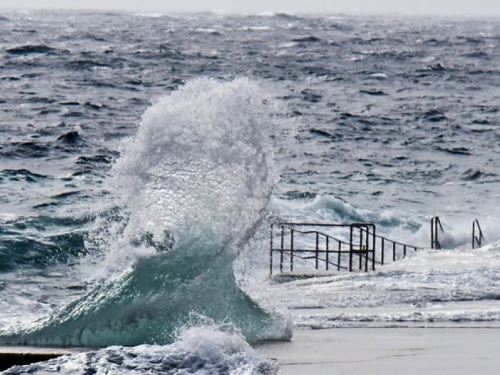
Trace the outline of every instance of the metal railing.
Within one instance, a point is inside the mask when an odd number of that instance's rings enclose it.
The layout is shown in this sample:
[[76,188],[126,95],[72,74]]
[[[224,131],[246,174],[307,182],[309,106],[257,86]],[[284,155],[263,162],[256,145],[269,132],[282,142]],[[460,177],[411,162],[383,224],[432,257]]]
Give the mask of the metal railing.
[[[375,236],[377,241],[376,245],[376,249],[379,249],[380,255],[380,260],[375,263],[382,265],[393,262],[403,259],[407,256],[409,250],[417,251],[423,249],[423,247],[420,247],[403,243],[396,241],[378,235]],[[387,262],[387,257],[386,252],[389,252],[389,258],[391,261]]]
[[[431,218],[431,249],[443,249],[439,240],[439,232],[444,233],[443,227],[438,216]],[[472,249],[476,248],[481,246],[484,240],[484,236],[479,223],[478,219],[475,219],[472,223]]]
[[439,233],[438,229],[440,229],[443,234],[444,232],[440,219],[436,216],[431,219],[431,249],[442,249],[442,247],[439,241],[438,236],[439,238],[438,233]]
[[[313,260],[315,269],[319,270],[322,265],[327,272],[333,269],[351,271],[358,269],[366,272],[370,269],[375,270],[375,265],[382,265],[405,258],[410,250],[416,251],[424,248],[395,241],[376,234],[376,225],[368,223],[334,224],[330,223],[280,223],[271,225],[270,242],[270,273],[273,274],[276,254],[279,260],[279,273],[285,272],[285,266],[291,273],[294,269],[296,260],[308,261]],[[439,240],[439,233],[445,233],[439,217],[435,216],[431,220],[431,249],[443,249]],[[476,218],[472,224],[472,248],[481,247],[484,237],[479,222]],[[335,236],[323,232],[328,229],[338,231]]]
[[[484,238],[481,228],[477,219],[475,219],[472,224],[472,249],[474,249],[476,244],[479,247],[481,247],[482,242]],[[477,234],[479,235],[476,235],[476,227],[477,229]]]
[[[286,267],[291,273],[294,269],[296,260],[313,261],[315,269],[319,270],[322,264],[327,272],[333,268],[338,271],[342,270],[351,271],[357,268],[366,272],[370,269],[375,270],[376,264],[382,265],[387,263],[388,256],[387,251],[391,252],[392,262],[406,257],[407,251],[411,249],[415,251],[421,248],[391,240],[376,234],[376,225],[368,223],[332,224],[328,223],[280,223],[271,225],[270,246],[270,274],[274,271],[275,256],[278,256],[279,264],[279,272],[283,273]],[[328,229],[340,231],[343,239],[323,232]]]

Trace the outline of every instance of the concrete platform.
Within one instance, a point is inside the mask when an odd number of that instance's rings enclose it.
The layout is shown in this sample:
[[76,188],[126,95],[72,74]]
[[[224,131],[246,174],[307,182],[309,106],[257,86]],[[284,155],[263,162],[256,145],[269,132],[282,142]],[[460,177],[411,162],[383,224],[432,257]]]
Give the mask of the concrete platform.
[[4,371],[13,366],[18,365],[26,365],[38,362],[44,361],[64,355],[77,353],[90,350],[91,349],[79,348],[47,348],[24,346],[0,346],[0,371]]
[[[484,375],[497,375],[500,370],[500,327],[471,328],[458,325],[456,327],[446,328],[344,328],[317,330],[295,330],[292,342],[271,342],[254,345],[255,349],[267,357],[276,359],[281,368],[281,375],[296,375],[311,374],[318,375],[345,374],[368,375],[378,374],[391,375],[420,375],[424,374],[461,375],[479,374]],[[16,365],[23,365],[47,360],[63,355],[93,350],[89,348],[52,348],[4,346],[0,348],[0,372]]]
[[312,374],[317,375],[345,374],[368,375],[378,374],[391,375],[409,375],[438,374],[443,375],[498,374],[500,370],[500,328],[460,328],[344,328],[320,330],[296,330],[291,342],[274,342],[257,345],[256,349],[267,357],[276,359],[281,367],[282,375]]

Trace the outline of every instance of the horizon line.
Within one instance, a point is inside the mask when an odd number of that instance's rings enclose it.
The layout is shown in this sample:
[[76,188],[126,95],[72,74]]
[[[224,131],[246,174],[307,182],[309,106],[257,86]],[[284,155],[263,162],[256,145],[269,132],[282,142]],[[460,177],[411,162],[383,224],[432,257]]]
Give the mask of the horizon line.
[[500,14],[474,13],[456,12],[458,13],[447,13],[439,12],[435,13],[419,12],[402,12],[388,11],[384,12],[368,11],[327,11],[319,12],[305,11],[295,12],[284,10],[277,11],[273,10],[251,11],[230,11],[222,9],[204,10],[176,10],[154,9],[141,10],[132,8],[128,9],[106,8],[82,7],[52,7],[48,6],[36,7],[18,7],[0,6],[0,11],[13,11],[17,12],[34,11],[55,11],[84,12],[112,12],[116,13],[149,14],[157,14],[166,16],[173,15],[206,14],[222,15],[263,16],[261,17],[278,15],[301,16],[380,16],[403,17],[424,17],[447,18],[500,18]]

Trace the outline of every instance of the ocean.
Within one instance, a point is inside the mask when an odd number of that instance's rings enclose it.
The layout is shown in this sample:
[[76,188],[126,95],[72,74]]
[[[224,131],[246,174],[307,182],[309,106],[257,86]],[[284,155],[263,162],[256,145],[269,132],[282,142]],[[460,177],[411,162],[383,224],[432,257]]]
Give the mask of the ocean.
[[[83,347],[93,350],[3,372],[7,373],[122,374],[276,374],[280,366],[250,346],[264,340],[293,340],[293,331],[342,327],[499,327],[500,318],[500,174],[500,110],[500,19],[470,18],[328,15],[299,15],[267,12],[253,16],[215,13],[172,15],[77,11],[2,11],[0,23],[0,345]],[[270,277],[269,226],[281,223],[372,223],[383,237],[419,247],[402,260],[377,266],[375,271],[332,271],[325,276],[279,282]],[[438,215],[443,226],[439,250],[431,249],[431,219]],[[473,219],[480,222],[485,240],[473,250],[471,245]],[[298,259],[296,272],[315,272],[314,261]],[[273,274],[279,274],[279,264],[273,263]]]

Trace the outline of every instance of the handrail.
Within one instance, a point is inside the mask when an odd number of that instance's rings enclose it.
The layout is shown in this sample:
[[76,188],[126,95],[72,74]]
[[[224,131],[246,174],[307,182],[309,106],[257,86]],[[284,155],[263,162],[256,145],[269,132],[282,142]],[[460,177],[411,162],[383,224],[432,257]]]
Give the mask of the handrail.
[[393,262],[397,260],[397,247],[403,248],[403,254],[402,258],[405,258],[407,255],[407,249],[412,249],[415,251],[422,250],[423,247],[416,246],[392,240],[387,238],[387,237],[376,235],[374,237],[380,240],[380,252],[381,256],[379,262],[375,260],[376,264],[385,265],[385,257],[386,241],[389,245],[392,245],[392,260]]
[[[365,226],[363,227],[374,226],[371,224],[337,224],[315,223],[278,223],[280,230],[278,234],[280,241],[279,247],[274,247],[274,224],[271,224],[270,249],[270,272],[272,275],[273,269],[273,253],[278,251],[279,255],[280,272],[283,272],[284,257],[285,253],[289,258],[289,269],[293,272],[294,264],[294,257],[304,258],[294,253],[309,252],[315,254],[307,259],[315,259],[315,268],[319,270],[319,263],[325,263],[327,272],[329,269],[329,265],[334,265],[339,270],[348,268],[341,265],[342,259],[342,254],[350,254],[351,258],[354,253],[360,258],[360,270],[361,268],[361,259],[362,253],[373,251],[366,246],[364,248],[361,246],[357,247],[352,245],[352,239],[350,243],[324,233],[310,230],[299,230],[293,227],[296,226],[342,227]],[[296,234],[309,235],[315,235],[315,245],[309,249],[299,249],[295,248],[294,241]],[[289,249],[285,248],[285,234],[285,230],[289,231],[286,235],[289,239]],[[332,262],[329,257],[333,254],[337,254],[337,262]],[[320,258],[320,254],[324,254],[326,259]],[[348,269],[352,270],[352,261]],[[368,267],[366,263],[365,271]]]
[[[319,269],[320,262],[326,264],[326,270],[329,271],[329,265],[335,266],[337,270],[345,269],[353,272],[355,256],[358,269],[367,272],[371,262],[371,269],[375,271],[375,264],[383,265],[385,261],[385,245],[391,246],[393,261],[407,255],[407,249],[412,249],[416,251],[421,248],[416,246],[405,244],[376,234],[376,226],[371,223],[334,224],[330,223],[292,223],[279,223],[271,224],[270,253],[270,273],[273,274],[273,253],[279,253],[280,272],[283,272],[284,256],[289,260],[289,270],[294,271],[294,259],[315,259],[315,268]],[[298,227],[312,227],[349,228],[349,240],[343,240],[317,230],[302,230]],[[302,240],[310,241],[312,246],[308,248],[296,248],[295,239],[297,234],[309,236],[309,240],[303,236]],[[279,225],[278,235],[280,242],[278,247],[274,247],[273,241],[274,225]],[[309,257],[302,256],[306,251],[313,255]],[[329,260],[334,253],[336,257],[336,261]],[[347,266],[341,265],[347,261]],[[376,255],[381,249],[380,256]]]
[[441,245],[438,239],[438,226],[443,234],[445,232],[444,231],[440,220],[438,216],[436,216],[431,219],[431,249],[442,249]]
[[[478,219],[475,219],[472,224],[472,249],[476,248],[475,247],[475,245],[476,243],[478,247],[481,247],[481,244],[484,239],[484,238]],[[476,236],[476,232],[475,230],[477,225],[479,236]]]
[[[319,226],[321,227],[332,226],[332,224],[327,224],[323,223],[319,224],[305,223],[282,223],[280,224],[282,231],[286,228],[290,230],[291,234],[290,241],[291,241],[290,262],[290,271],[293,271],[293,264],[294,252],[299,252],[308,251],[317,253],[313,258],[315,259],[315,268],[318,269],[320,261],[326,263],[326,270],[328,270],[330,264],[336,266],[338,270],[348,268],[341,265],[341,254],[353,253],[355,249],[351,249],[348,251],[343,251],[341,250],[343,246],[349,246],[349,243],[329,235],[318,231],[301,231],[291,227],[292,226]],[[293,244],[293,233],[308,234],[316,234],[316,249],[312,250],[294,249]],[[281,258],[280,259],[280,272],[282,272],[282,264],[283,260],[282,258],[283,252],[287,252],[283,248],[283,241],[284,237],[282,233],[282,240],[281,249],[271,249],[271,253],[274,250],[280,251]],[[319,235],[325,238],[327,250],[319,250]],[[338,254],[338,263],[336,263],[329,261],[329,254],[330,252]],[[338,244],[338,250],[329,250],[329,241],[330,239],[334,241]],[[334,224],[335,227],[348,227],[351,225],[345,224]],[[319,257],[319,253],[326,253],[326,259],[324,260]],[[352,265],[350,265],[348,270],[352,271]]]
[[[366,250],[365,272],[368,272],[368,266],[369,258],[368,254],[370,246],[369,241],[369,237],[371,233],[372,237],[372,251],[374,255],[372,259],[372,270],[375,270],[375,260],[376,242],[375,238],[376,232],[376,227],[374,224],[366,223],[352,223],[350,226],[350,243],[349,266],[349,271],[352,271],[353,252],[353,232],[354,228],[359,228],[359,248],[361,249],[363,246],[363,230],[367,231],[366,232],[366,237],[364,245]],[[359,269],[362,269],[362,256],[360,253],[359,257]],[[370,232],[369,228],[371,226],[372,232]]]
[[[318,233],[324,236],[339,242],[343,243],[347,245],[347,242],[341,240],[327,234],[317,231],[300,231],[293,228],[288,225],[295,225],[292,223],[293,224],[288,223],[284,223],[282,224],[278,224],[281,225],[281,226],[291,230],[294,230],[294,232],[302,234],[313,234]],[[310,224],[313,225],[317,225],[315,224]],[[325,226],[324,224],[321,226]]]
[[388,241],[396,244],[401,246],[405,246],[410,248],[419,249],[419,250],[424,249],[424,247],[416,246],[407,244],[389,239],[386,237],[378,235],[375,236],[375,237],[380,239],[384,239],[384,241]]
[[300,222],[294,223],[296,222],[282,222],[284,223],[279,223],[279,225],[288,226],[308,226],[329,227],[349,227],[352,225],[366,225],[366,224],[370,225],[374,225],[375,224],[367,223],[348,223],[350,224],[344,223],[316,223]]
[[[273,254],[279,252],[279,269],[282,273],[286,254],[291,272],[294,267],[294,258],[303,259],[315,259],[315,269],[318,270],[320,262],[326,264],[326,272],[332,264],[338,270],[342,269],[352,271],[355,258],[358,269],[367,272],[370,264],[373,271],[376,264],[384,265],[386,261],[386,250],[392,251],[392,262],[407,257],[407,249],[420,250],[424,247],[415,246],[392,240],[386,237],[376,234],[376,226],[371,223],[351,223],[347,224],[319,223],[295,223],[291,222],[271,224],[270,249],[270,273],[273,274]],[[431,217],[431,249],[443,249],[439,240],[439,231],[445,233],[439,216]],[[343,240],[317,230],[301,230],[296,227],[315,227],[348,228],[348,233],[344,232],[349,240]],[[485,239],[478,220],[476,218],[472,224],[472,248],[480,247]],[[277,237],[281,237],[279,247],[275,248],[273,243],[274,225],[281,226]],[[298,238],[298,248],[294,242],[296,233],[305,236]],[[285,247],[285,230],[288,238],[289,248]],[[335,253],[336,261],[330,260]],[[303,253],[310,253],[312,256],[304,256]]]

